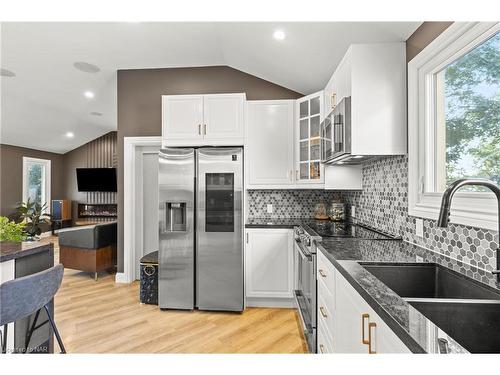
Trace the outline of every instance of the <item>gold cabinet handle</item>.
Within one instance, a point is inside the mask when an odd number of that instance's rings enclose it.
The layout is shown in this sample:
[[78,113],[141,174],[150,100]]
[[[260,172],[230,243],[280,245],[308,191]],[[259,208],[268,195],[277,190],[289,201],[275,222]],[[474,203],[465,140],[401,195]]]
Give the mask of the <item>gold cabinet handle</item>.
[[296,179],[298,182],[299,178],[299,171],[297,170],[295,170]]
[[324,353],[324,345],[322,344],[319,345],[320,351],[323,355]]
[[201,124],[198,124],[198,134],[201,135]]
[[335,109],[336,105],[336,93],[332,93],[331,98],[331,109]]
[[208,134],[207,133],[207,126],[208,125],[204,124],[204,135]]
[[318,271],[321,277],[326,278],[327,276],[322,269],[318,269],[320,270]]
[[367,341],[365,338],[365,319],[369,319],[369,314],[365,313],[366,314],[362,314],[362,343],[368,345],[370,345],[369,338]]
[[376,329],[376,323],[372,322],[370,322],[368,326],[368,345],[369,345],[368,349],[368,353],[371,354],[375,354],[377,353],[375,349],[374,351],[372,348],[372,328]]
[[321,314],[324,318],[327,318],[328,316],[325,311],[325,308],[321,306],[319,309]]

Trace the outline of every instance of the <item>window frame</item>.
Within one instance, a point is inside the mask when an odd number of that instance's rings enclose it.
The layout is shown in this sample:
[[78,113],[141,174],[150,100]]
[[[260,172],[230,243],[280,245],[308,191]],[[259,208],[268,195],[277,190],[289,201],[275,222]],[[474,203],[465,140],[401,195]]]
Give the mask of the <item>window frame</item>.
[[[451,25],[413,59],[408,64],[408,152],[409,156],[408,195],[408,215],[437,220],[442,197],[442,193],[426,191],[426,186],[436,186],[436,148],[438,107],[436,101],[436,74],[448,65],[487,40],[496,33],[500,31],[500,22],[456,22]],[[452,205],[450,222],[493,230],[497,230],[498,224],[496,198],[493,193],[485,192],[457,192]]]
[[46,201],[41,204],[47,203],[46,211],[44,212],[50,214],[51,208],[51,160],[29,157],[23,157],[22,192],[22,196],[23,202],[26,202],[28,198],[28,189],[27,185],[28,181],[27,176],[28,164],[32,163],[43,164],[45,168],[45,174],[44,178],[45,186],[45,192],[44,197]]

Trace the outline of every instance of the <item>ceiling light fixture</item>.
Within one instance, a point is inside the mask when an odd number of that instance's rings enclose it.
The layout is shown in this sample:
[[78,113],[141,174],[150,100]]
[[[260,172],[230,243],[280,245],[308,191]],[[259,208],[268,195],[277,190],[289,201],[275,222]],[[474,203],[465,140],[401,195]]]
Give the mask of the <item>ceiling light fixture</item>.
[[100,71],[100,68],[97,66],[96,65],[85,62],[79,61],[81,62],[75,62],[73,65],[75,68],[81,71],[88,73],[96,73]]
[[103,114],[99,112],[90,112],[91,115],[96,116],[102,116]]
[[274,30],[273,36],[275,40],[279,40],[280,41],[285,39],[286,35],[284,31],[282,30],[276,30],[275,32]]
[[95,96],[93,92],[89,91],[85,91],[84,94],[85,97],[89,99],[95,98],[93,97]]
[[16,75],[15,73],[9,70],[2,68],[1,68],[0,72],[0,76],[5,77],[15,77]]
[[68,138],[74,138],[74,133],[72,132],[68,132],[64,135]]

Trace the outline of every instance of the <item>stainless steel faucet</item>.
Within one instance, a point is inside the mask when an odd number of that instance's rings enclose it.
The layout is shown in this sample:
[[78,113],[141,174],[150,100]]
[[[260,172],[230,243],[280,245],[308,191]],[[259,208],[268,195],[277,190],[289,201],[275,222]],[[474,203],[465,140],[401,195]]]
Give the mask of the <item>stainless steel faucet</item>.
[[[460,179],[453,182],[445,191],[442,198],[441,206],[439,216],[437,223],[438,227],[447,228],[449,221],[451,204],[454,193],[462,187],[468,185],[483,186],[488,188],[497,196],[498,210],[499,234],[500,236],[500,188],[492,181],[485,179]],[[500,244],[496,251],[496,269],[491,272],[497,275],[498,282],[500,280]]]

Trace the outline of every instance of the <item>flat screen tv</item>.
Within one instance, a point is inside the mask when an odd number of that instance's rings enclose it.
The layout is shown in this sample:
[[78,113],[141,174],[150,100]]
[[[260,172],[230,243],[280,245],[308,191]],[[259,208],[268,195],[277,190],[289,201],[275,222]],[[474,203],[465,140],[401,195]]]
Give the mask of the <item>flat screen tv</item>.
[[117,192],[117,185],[116,168],[76,168],[78,191],[83,192]]

